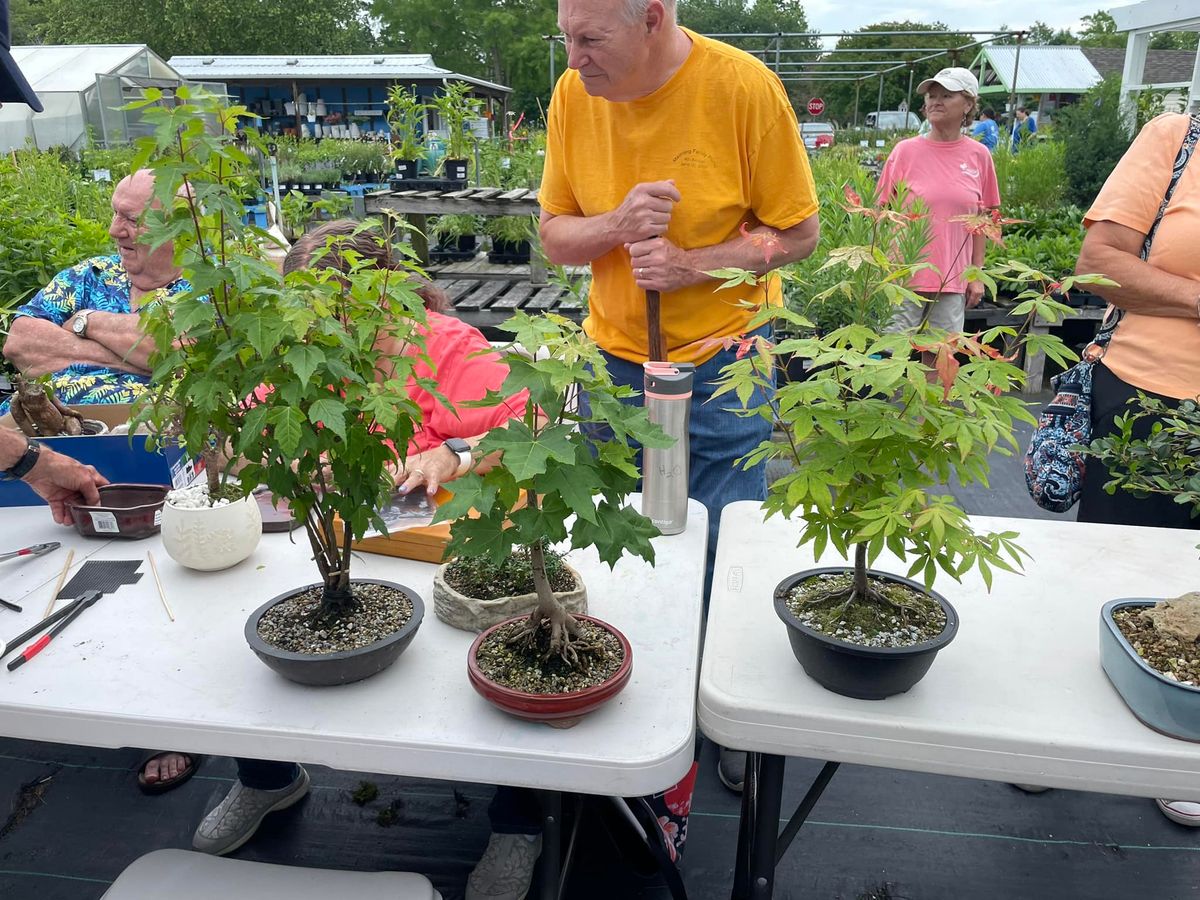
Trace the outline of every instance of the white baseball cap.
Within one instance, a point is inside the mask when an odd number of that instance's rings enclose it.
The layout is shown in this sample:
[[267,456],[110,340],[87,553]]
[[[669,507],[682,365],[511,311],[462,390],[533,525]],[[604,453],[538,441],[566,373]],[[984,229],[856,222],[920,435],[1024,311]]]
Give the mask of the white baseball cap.
[[964,92],[973,98],[979,97],[979,85],[976,76],[968,69],[961,67],[949,67],[941,69],[934,77],[923,80],[917,87],[917,94],[926,94],[935,83],[948,90]]

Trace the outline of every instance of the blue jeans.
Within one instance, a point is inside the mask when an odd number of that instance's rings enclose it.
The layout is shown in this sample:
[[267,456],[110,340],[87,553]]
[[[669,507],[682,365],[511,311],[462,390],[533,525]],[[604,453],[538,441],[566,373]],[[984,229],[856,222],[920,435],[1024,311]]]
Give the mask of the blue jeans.
[[243,758],[236,758],[239,780],[245,787],[260,790],[281,790],[291,785],[300,775],[300,768],[296,763],[271,760],[259,760]]
[[[706,609],[711,587],[716,545],[721,513],[725,505],[736,500],[764,500],[766,496],[766,470],[760,465],[748,471],[734,465],[736,460],[771,438],[771,423],[760,417],[745,418],[734,414],[741,404],[732,392],[713,402],[709,402],[716,389],[715,382],[723,368],[736,360],[736,350],[721,350],[696,369],[689,423],[689,496],[703,503],[709,512],[704,596]],[[628,385],[640,392],[644,385],[642,365],[603,353],[613,383]],[[603,425],[586,426],[589,434],[599,440],[612,438],[611,429]],[[769,399],[757,388],[747,405],[756,407]],[[765,326],[752,334],[769,338],[770,326]],[[630,405],[642,405],[643,399],[640,395],[625,401]],[[586,395],[580,399],[582,411],[589,411]],[[641,452],[636,463],[641,466]]]

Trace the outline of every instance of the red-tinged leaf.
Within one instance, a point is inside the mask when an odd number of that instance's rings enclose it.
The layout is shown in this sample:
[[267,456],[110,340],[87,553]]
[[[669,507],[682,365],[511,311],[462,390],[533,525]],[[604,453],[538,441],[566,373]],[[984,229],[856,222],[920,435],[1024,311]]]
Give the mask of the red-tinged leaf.
[[783,251],[783,245],[778,233],[770,229],[760,232],[750,232],[747,223],[743,222],[739,229],[743,239],[749,242],[763,255],[765,262],[769,264],[773,256]]
[[845,198],[851,205],[862,208],[863,206],[863,202],[861,198],[849,183],[845,184],[843,189]]

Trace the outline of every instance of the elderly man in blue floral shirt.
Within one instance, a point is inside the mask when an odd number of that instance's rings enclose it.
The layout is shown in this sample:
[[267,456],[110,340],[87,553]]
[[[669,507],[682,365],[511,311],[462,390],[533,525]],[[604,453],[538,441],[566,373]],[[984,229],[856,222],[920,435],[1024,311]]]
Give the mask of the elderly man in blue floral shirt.
[[[61,401],[67,404],[131,403],[145,390],[150,373],[148,360],[154,344],[142,332],[137,310],[157,300],[189,289],[175,264],[170,242],[153,249],[138,240],[146,230],[139,220],[153,197],[154,175],[148,170],[140,170],[120,181],[112,196],[113,218],[108,232],[117,244],[118,254],[89,259],[59,273],[52,282],[16,311],[2,353],[26,377],[50,376],[50,383]],[[0,405],[0,415],[8,410]]]

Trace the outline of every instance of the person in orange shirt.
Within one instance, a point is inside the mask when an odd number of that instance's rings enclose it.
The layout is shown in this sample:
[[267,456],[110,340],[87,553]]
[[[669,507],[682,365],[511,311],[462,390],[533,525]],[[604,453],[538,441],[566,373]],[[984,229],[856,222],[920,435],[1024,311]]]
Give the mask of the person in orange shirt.
[[[1171,402],[1200,397],[1200,199],[1200,165],[1193,156],[1184,169],[1155,234],[1146,261],[1141,260],[1142,247],[1155,220],[1178,152],[1190,130],[1200,133],[1200,117],[1166,113],[1147,123],[1107,180],[1084,219],[1088,230],[1077,264],[1077,273],[1102,273],[1120,286],[1091,286],[1093,290],[1124,314],[1093,374],[1092,419],[1094,438],[1118,432],[1115,420],[1139,392]],[[1078,521],[1131,525],[1199,529],[1200,520],[1191,516],[1189,508],[1161,494],[1140,498],[1121,490],[1110,496],[1102,488],[1110,478],[1107,468],[1097,459],[1089,457],[1079,505]],[[1200,802],[1160,799],[1155,802],[1166,817],[1179,824],[1200,828]],[[1147,417],[1135,426],[1134,437],[1146,438],[1154,422]]]

